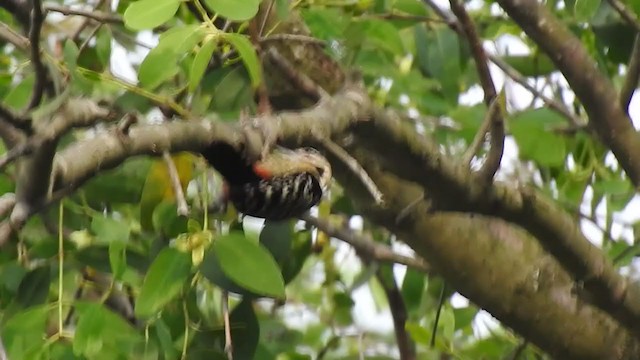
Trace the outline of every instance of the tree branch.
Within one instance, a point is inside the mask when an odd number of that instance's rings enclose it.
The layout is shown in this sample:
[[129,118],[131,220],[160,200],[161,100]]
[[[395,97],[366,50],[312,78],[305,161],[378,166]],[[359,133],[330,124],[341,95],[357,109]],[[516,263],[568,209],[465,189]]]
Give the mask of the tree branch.
[[[484,92],[484,101],[486,106],[490,108],[498,96],[489,70],[487,57],[474,25],[464,7],[459,0],[450,0],[452,10],[458,19],[461,25],[462,31],[470,46],[482,88]],[[490,147],[484,163],[482,167],[478,172],[479,178],[483,181],[490,182],[499,168],[504,149],[504,141],[505,135],[504,122],[504,118],[501,107],[497,107],[494,111],[489,111],[491,118],[489,129],[490,139]]]
[[504,72],[507,76],[515,81],[530,92],[539,98],[551,109],[566,118],[569,122],[572,128],[577,129],[583,128],[586,124],[574,114],[570,112],[565,105],[545,95],[530,84],[525,77],[499,57],[492,55],[488,55],[489,59]]
[[583,46],[579,39],[542,4],[535,0],[498,0],[498,2],[507,13],[550,58],[565,77],[589,116],[589,121],[603,142],[614,154],[635,186],[640,186],[640,162],[637,157],[640,152],[640,135],[635,130],[629,118],[621,107],[614,88],[609,79],[599,71],[596,64]]
[[[402,180],[393,174],[379,171],[369,167],[367,169],[388,199],[384,207],[371,206],[356,199],[356,204],[367,218],[395,233],[429,262],[454,288],[499,319],[503,324],[512,328],[549,353],[553,358],[572,359],[600,359],[604,358],[635,359],[640,353],[640,347],[637,339],[604,313],[592,307],[573,292],[573,283],[557,262],[546,254],[538,245],[536,241],[520,229],[498,220],[476,215],[457,213],[429,213],[429,204],[424,202],[414,207],[401,223],[396,223],[395,214],[413,200],[416,185]],[[358,159],[368,164],[375,164],[374,158],[381,154],[358,150]],[[338,172],[340,183],[350,183],[346,173]],[[581,336],[567,336],[576,333]]]
[[31,98],[29,102],[28,109],[32,109],[38,106],[42,99],[47,81],[47,72],[42,60],[40,52],[40,35],[41,29],[44,19],[41,2],[41,0],[32,0],[32,6],[30,18],[29,37],[31,48],[31,60],[35,74],[35,81]]
[[416,352],[415,345],[405,328],[408,316],[404,300],[393,275],[393,264],[389,267],[384,269],[381,268],[377,270],[376,277],[380,283],[385,293],[389,306],[393,321],[396,341],[400,355],[400,360],[416,360]]
[[[393,119],[381,112],[372,123],[360,124],[359,129],[354,129],[360,139],[358,143],[369,151],[374,152],[384,143],[384,155],[377,159],[383,166],[404,179],[420,184],[433,201],[435,209],[474,212],[497,217],[519,225],[538,238],[543,247],[556,257],[569,273],[579,281],[584,281],[584,287],[594,298],[596,305],[611,315],[637,334],[640,334],[640,287],[628,285],[626,279],[620,275],[600,250],[589,242],[571,216],[543,195],[528,187],[516,189],[500,184],[485,186],[479,183],[459,164],[454,164],[439,153],[437,146],[410,129],[403,127],[399,118]],[[422,168],[414,165],[423,164]]]
[[624,80],[620,93],[620,104],[623,110],[628,113],[631,100],[635,91],[638,86],[638,82],[640,79],[640,33],[636,35],[636,36],[627,69],[627,73]]
[[22,51],[26,51],[30,46],[29,39],[16,32],[10,27],[6,24],[0,21],[0,38],[12,44]]
[[[437,146],[404,125],[401,120],[374,109],[364,90],[360,88],[347,88],[307,111],[282,113],[273,116],[278,119],[280,138],[287,144],[298,146],[315,142],[315,136],[354,135],[357,149],[349,152],[362,164],[377,164],[393,171],[402,178],[420,185],[417,192],[426,192],[428,199],[408,209],[408,214],[397,223],[396,216],[415,200],[416,192],[408,192],[402,187],[387,192],[372,172],[367,169],[385,196],[384,214],[393,214],[393,222],[384,217],[384,224],[392,230],[407,235],[404,225],[416,215],[429,212],[425,201],[433,200],[436,209],[468,211],[500,217],[527,229],[552,253],[575,278],[584,281],[584,286],[594,297],[598,306],[634,331],[640,323],[637,316],[640,303],[636,286],[625,288],[625,281],[606,260],[600,250],[591,245],[568,214],[532,190],[527,188],[513,189],[499,184],[484,186],[478,183],[466,168],[454,163],[439,153]],[[54,183],[54,195],[76,188],[100,171],[116,166],[130,156],[149,154],[159,155],[164,151],[199,151],[208,147],[215,141],[223,141],[240,150],[246,139],[240,129],[226,123],[206,121],[191,121],[151,125],[132,126],[126,139],[114,133],[102,134],[93,139],[80,141],[68,147],[57,156]],[[447,233],[435,219],[441,218],[431,213],[426,219],[434,228],[422,228],[404,239],[421,255],[433,260],[437,253],[438,269],[450,271],[441,261],[452,254],[428,251],[417,240],[426,237],[436,242],[433,235],[423,232],[437,230]],[[487,299],[488,294],[477,289],[473,294],[487,302],[492,313],[508,323],[516,317],[519,321],[536,312],[527,307],[527,314],[514,314],[510,311],[502,312],[500,306]],[[358,199],[354,186],[362,186],[360,181],[350,182],[343,176],[351,171],[337,171],[338,179],[351,190],[354,199]],[[456,225],[451,237],[463,238],[464,230],[476,236],[484,228],[477,224],[466,230]],[[375,219],[375,206],[371,209],[371,199],[367,192],[362,191],[366,198],[363,209]],[[540,319],[527,319],[528,325],[520,324],[517,329],[529,333],[528,327],[540,326]],[[529,264],[527,255],[521,260],[510,251],[508,263]],[[469,256],[477,258],[479,253],[466,248],[477,239],[458,246]],[[537,339],[549,348],[557,341],[545,335],[545,339]],[[536,299],[547,304],[549,294],[534,293]],[[468,268],[459,274],[449,273],[444,277],[462,280],[459,276],[468,272]],[[361,152],[373,154],[374,158],[363,158]],[[400,197],[408,197],[400,204],[394,204]],[[493,293],[495,284],[485,284]],[[554,320],[565,315],[553,313]],[[387,204],[387,195],[392,197],[392,204]],[[590,348],[582,345],[572,348],[581,349]],[[588,318],[601,316],[589,313]],[[340,163],[332,164],[338,170]],[[513,268],[505,272],[513,274]]]
[[609,4],[619,13],[621,17],[624,21],[635,29],[635,31],[640,33],[640,21],[634,11],[630,9],[623,3],[619,0],[608,0]]
[[308,214],[299,217],[306,222],[314,226],[331,237],[339,239],[354,247],[356,251],[369,259],[392,264],[394,263],[401,264],[419,271],[427,273],[431,272],[429,265],[421,259],[412,257],[404,256],[396,253],[389,247],[381,243],[377,242],[367,235],[361,235],[357,234],[352,230],[345,227],[341,227],[335,226],[329,222],[312,216]]
[[45,5],[45,10],[48,11],[60,13],[66,15],[75,15],[85,17],[96,21],[101,23],[122,24],[124,23],[122,17],[118,15],[104,12],[96,10],[86,11],[87,10],[74,9],[69,7],[56,5],[52,4]]

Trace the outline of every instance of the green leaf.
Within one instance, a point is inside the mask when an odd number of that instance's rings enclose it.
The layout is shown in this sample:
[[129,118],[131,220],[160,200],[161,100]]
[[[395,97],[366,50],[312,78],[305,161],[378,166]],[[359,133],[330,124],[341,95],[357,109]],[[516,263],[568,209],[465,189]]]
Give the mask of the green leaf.
[[576,20],[580,21],[587,22],[595,15],[597,11],[600,6],[601,0],[576,0],[574,7],[574,13]]
[[260,243],[270,252],[277,263],[282,264],[291,253],[291,247],[293,239],[293,229],[294,221],[270,221],[266,220],[259,237]]
[[561,166],[564,162],[567,152],[566,147],[566,143],[563,137],[551,131],[553,127],[564,123],[564,119],[554,112],[546,108],[542,108],[520,113],[514,116],[510,124],[511,131],[518,145],[519,151],[521,156],[526,159],[530,159],[536,162],[541,166]]
[[251,19],[256,15],[260,4],[260,0],[244,0],[240,1],[236,0],[205,0],[205,3],[208,7],[219,15],[232,21],[242,21]]
[[431,336],[431,331],[423,327],[416,323],[410,322],[406,322],[405,328],[410,335],[413,340],[417,343],[425,346],[430,344]]
[[478,309],[471,306],[461,308],[457,308],[453,309],[454,321],[456,330],[463,329],[467,327],[471,328],[472,323],[475,317],[478,313]]
[[119,242],[123,243],[128,242],[131,230],[129,224],[124,221],[118,221],[111,217],[107,217],[100,215],[98,215],[92,218],[91,229],[96,236],[98,242],[107,244],[114,242]]
[[51,279],[51,270],[49,265],[45,264],[30,271],[25,275],[19,285],[16,300],[25,307],[28,307],[44,303],[48,296]]
[[121,279],[122,275],[126,269],[126,245],[122,242],[117,241],[109,243],[109,258],[111,269],[114,279],[119,280]]
[[525,77],[545,76],[548,75],[556,70],[555,66],[549,57],[542,54],[530,54],[526,55],[506,55],[502,57],[505,62],[514,68]]
[[131,29],[136,30],[152,29],[164,23],[173,17],[177,10],[180,4],[180,0],[140,0],[130,4],[124,14],[124,21],[126,26]]
[[139,157],[128,160],[120,166],[112,170],[106,171],[91,180],[82,187],[84,196],[89,205],[100,209],[106,203],[113,205],[119,203],[139,203],[142,190],[152,160],[147,157]]
[[99,30],[96,36],[96,46],[95,46],[98,58],[104,67],[108,66],[110,61],[111,51],[111,41],[113,37],[111,31],[109,27],[103,26]]
[[[155,206],[152,217],[153,227],[157,233],[163,234],[167,238],[173,238],[187,231],[188,218],[184,216],[178,216],[175,201],[171,200],[166,200]],[[202,229],[201,225],[198,229]]]
[[131,325],[115,313],[109,310],[99,303],[79,302],[75,304],[78,312],[78,321],[73,340],[73,346],[74,354],[93,358],[101,352],[111,350],[117,344],[117,353],[122,354],[127,354],[133,350],[134,345],[142,341],[142,337],[135,331]]
[[35,78],[34,73],[30,73],[26,77],[13,88],[8,92],[3,101],[5,105],[17,110],[25,107],[29,102],[32,91]]
[[157,257],[151,265],[145,277],[139,296],[135,305],[135,313],[137,317],[147,318],[153,315],[178,294],[190,274],[191,264],[191,258],[190,254],[184,253],[172,248],[165,248],[159,253]]
[[203,27],[198,24],[190,24],[192,25],[180,26],[176,26],[161,34],[157,47],[161,49],[170,50],[176,54],[182,55],[191,51],[197,44],[203,40],[206,33]]
[[205,91],[213,93],[211,104],[211,110],[222,113],[226,112],[237,111],[252,104],[253,100],[253,93],[245,69],[241,67],[234,67],[232,68],[222,68],[207,75],[203,81],[203,92]]
[[189,91],[192,92],[199,86],[202,78],[206,70],[214,51],[216,45],[216,41],[213,37],[210,38],[204,43],[195,56],[191,67],[189,83]]
[[349,43],[355,46],[358,43],[367,43],[372,45],[378,49],[382,49],[389,52],[394,55],[403,55],[405,52],[403,45],[402,40],[398,31],[392,24],[386,21],[375,19],[368,19],[363,21],[353,21],[349,27],[345,36]]
[[410,314],[417,312],[422,301],[422,297],[425,290],[425,280],[426,274],[412,269],[408,268],[404,277],[401,289],[402,296],[404,300],[407,311]]
[[255,89],[262,81],[262,70],[254,47],[247,37],[239,34],[229,33],[224,34],[224,39],[230,43],[238,52],[242,59],[251,79],[252,84]]
[[27,271],[17,260],[4,264],[0,269],[0,285],[12,293],[16,293],[21,282]]
[[444,94],[448,101],[453,104],[457,104],[460,87],[460,79],[462,72],[460,64],[460,46],[457,34],[452,30],[447,27],[441,27],[434,31],[427,32],[423,24],[414,26],[415,33],[417,64],[425,76],[429,76],[439,80]]
[[154,89],[167,80],[174,76],[179,72],[179,68],[177,64],[178,57],[174,50],[163,47],[156,47],[150,51],[140,65],[138,76],[141,86],[149,90]]
[[249,290],[256,293],[277,298],[285,298],[285,293],[284,282],[277,263],[265,248],[257,244],[246,239],[242,233],[237,232],[233,232],[221,237],[214,242],[213,249],[215,255],[219,262],[222,269],[229,278]]
[[346,17],[344,13],[336,8],[311,8],[302,10],[302,15],[306,25],[308,26],[314,36],[323,39],[327,40],[336,38],[341,39],[343,36],[345,30],[351,21],[351,17]]
[[39,306],[30,308],[15,314],[6,321],[1,328],[3,345],[6,349],[8,354],[8,358],[13,359],[22,358],[26,359],[28,358],[25,354],[34,351],[43,346],[46,339],[45,332],[45,328],[49,313],[50,305],[44,304]]

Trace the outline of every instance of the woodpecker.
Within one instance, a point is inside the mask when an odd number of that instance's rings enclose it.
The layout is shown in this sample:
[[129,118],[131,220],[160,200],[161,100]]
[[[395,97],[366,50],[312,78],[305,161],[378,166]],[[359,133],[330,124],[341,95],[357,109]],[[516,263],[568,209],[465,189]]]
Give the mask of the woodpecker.
[[237,150],[226,144],[218,143],[211,146],[203,152],[203,156],[225,179],[225,189],[226,199],[235,205],[237,210],[243,214],[275,221],[282,220],[299,216],[318,203],[327,189],[332,176],[330,164],[319,152],[311,148],[303,148],[292,150],[281,148],[277,148],[260,160],[253,163],[247,163],[243,156]]

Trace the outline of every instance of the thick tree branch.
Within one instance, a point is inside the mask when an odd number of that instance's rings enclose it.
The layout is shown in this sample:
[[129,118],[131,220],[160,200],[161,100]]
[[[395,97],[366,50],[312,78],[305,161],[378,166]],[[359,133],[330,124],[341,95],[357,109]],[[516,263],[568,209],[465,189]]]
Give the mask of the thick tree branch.
[[[40,119],[36,124],[35,133],[22,145],[15,148],[24,148],[25,153],[34,153],[20,162],[18,169],[18,178],[16,190],[16,203],[9,220],[9,226],[4,226],[4,236],[9,235],[13,232],[20,229],[31,215],[42,208],[48,201],[51,188],[51,177],[58,139],[73,127],[86,126],[93,124],[98,120],[109,116],[110,111],[100,107],[90,100],[82,99],[71,99],[62,105],[53,115],[51,119]],[[0,235],[0,244],[6,243],[7,238]],[[9,151],[5,156],[13,154]]]
[[614,88],[609,79],[599,71],[596,64],[577,37],[550,12],[545,5],[540,3],[536,0],[498,0],[498,2],[507,13],[550,58],[565,77],[589,116],[590,123],[606,146],[610,148],[625,171],[635,186],[640,186],[640,135],[635,130],[627,114],[621,107]]
[[[453,287],[498,318],[502,323],[512,328],[557,359],[635,359],[640,353],[640,348],[637,339],[608,316],[586,303],[573,292],[573,282],[556,261],[545,253],[538,245],[537,241],[518,228],[499,220],[476,215],[456,213],[433,213],[429,211],[430,205],[423,202],[412,208],[409,214],[398,224],[394,215],[414,200],[415,193],[421,191],[417,185],[399,179],[395,175],[366,167],[388,200],[384,207],[372,206],[371,201],[361,202],[362,197],[356,197],[356,206],[370,219],[394,232],[429,262]],[[357,159],[368,164],[375,164],[374,159],[381,155],[362,150],[354,150]],[[348,184],[352,181],[344,176],[349,173],[337,172],[339,182]]]
[[[360,145],[373,152],[384,142],[385,154],[378,159],[385,167],[403,178],[420,184],[434,202],[434,208],[479,213],[498,217],[519,225],[538,238],[543,247],[556,257],[575,279],[584,282],[584,287],[594,298],[596,305],[640,335],[640,289],[636,286],[627,286],[627,280],[619,274],[600,250],[587,240],[572,217],[543,195],[528,187],[516,189],[500,184],[489,186],[479,185],[463,166],[453,163],[438,152],[437,145],[426,140],[420,135],[402,125],[400,119],[390,117],[388,113],[380,113],[373,122],[362,124],[355,131],[362,140]],[[418,169],[414,164],[424,164]]]

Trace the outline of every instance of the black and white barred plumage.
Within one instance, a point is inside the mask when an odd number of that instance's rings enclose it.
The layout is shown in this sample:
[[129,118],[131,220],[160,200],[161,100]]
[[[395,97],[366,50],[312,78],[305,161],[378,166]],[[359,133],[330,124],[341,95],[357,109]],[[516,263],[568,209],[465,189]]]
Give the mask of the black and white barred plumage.
[[246,163],[240,154],[227,144],[213,144],[210,148],[202,152],[206,159],[226,179],[226,197],[242,214],[277,221],[300,216],[320,201],[331,179],[331,169],[327,160],[316,150],[307,148],[294,150],[280,149],[271,153],[264,159],[253,164]]
[[249,183],[242,184],[238,186],[229,185],[229,198],[239,212],[248,215],[277,221],[295,217],[300,215],[318,203],[322,197],[323,191],[317,178],[309,173],[305,172],[284,175]]

